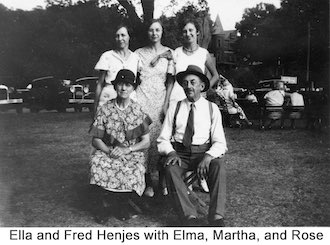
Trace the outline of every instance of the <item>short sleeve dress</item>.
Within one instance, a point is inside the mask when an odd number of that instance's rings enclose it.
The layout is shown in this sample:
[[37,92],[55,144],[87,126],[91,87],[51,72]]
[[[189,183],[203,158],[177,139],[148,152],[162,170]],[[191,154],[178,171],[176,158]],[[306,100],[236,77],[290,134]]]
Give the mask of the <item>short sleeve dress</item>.
[[[166,85],[165,87],[167,73],[174,73],[174,66],[173,59],[166,57],[157,58],[161,55],[157,53],[151,48],[147,47],[136,49],[135,53],[139,56],[140,62],[140,77],[141,83],[136,90],[137,100],[144,110],[151,118],[153,122],[150,128],[150,142],[151,144],[149,148],[146,152],[147,172],[150,173],[157,170],[157,163],[158,155],[156,139],[158,138],[162,125],[162,108],[164,103],[166,92]],[[172,53],[172,50],[165,46],[161,53],[167,52],[168,51]],[[156,58],[158,62],[153,62]]]
[[[149,126],[151,123],[151,119],[142,109],[140,105],[131,100],[129,106],[122,110],[117,106],[115,100],[110,100],[103,105],[97,112],[96,118],[89,131],[92,136],[102,139],[105,144],[111,148],[118,146],[123,146],[128,147],[138,142],[139,138],[149,132]],[[145,157],[142,151],[131,152],[122,158],[116,159],[112,158],[107,154],[100,150],[96,150],[90,157],[90,184],[95,184],[107,190],[115,192],[130,192],[134,191],[141,196],[145,188],[145,181],[144,177],[145,171]]]
[[[178,47],[174,52],[175,74],[179,74],[178,73],[186,70],[189,65],[195,65],[201,68],[204,73],[205,73],[206,68],[205,64],[209,53],[205,48],[199,47],[198,48],[194,53],[188,55],[184,52],[183,47]],[[181,100],[185,99],[186,97],[185,93],[183,89],[178,83],[177,80],[174,84],[171,94],[170,99],[170,103],[176,103]]]
[[[100,70],[107,71],[105,78],[105,84],[100,95],[99,106],[101,106],[107,101],[116,98],[117,94],[112,84],[112,82],[116,77],[119,70],[123,69],[127,69],[132,71],[136,76],[139,69],[139,58],[136,54],[129,50],[130,55],[125,61],[122,57],[113,50],[111,50],[103,53],[95,66],[94,70]],[[131,94],[131,98],[136,101],[136,96],[135,91]]]

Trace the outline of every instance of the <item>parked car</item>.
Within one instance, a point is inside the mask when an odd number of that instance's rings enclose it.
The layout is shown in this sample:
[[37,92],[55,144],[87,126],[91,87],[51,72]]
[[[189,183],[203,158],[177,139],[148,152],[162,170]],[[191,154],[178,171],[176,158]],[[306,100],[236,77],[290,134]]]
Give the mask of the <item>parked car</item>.
[[70,89],[71,95],[69,101],[73,106],[76,112],[81,112],[84,107],[88,108],[91,111],[93,111],[94,100],[95,98],[95,93],[98,77],[84,77],[76,80],[71,84]]
[[3,85],[0,85],[0,110],[2,111],[6,111],[10,109],[16,109],[17,114],[18,113],[22,113],[23,107],[23,101],[24,103],[23,96],[23,91],[16,90],[15,88],[6,86],[6,85],[1,84]]
[[48,77],[43,77],[32,80],[32,82],[26,87],[30,90],[28,94],[26,99],[27,105],[30,108],[31,112],[38,112],[43,109],[50,110],[56,110],[59,112],[65,112],[67,108],[72,107],[69,102],[70,93],[69,88],[66,84],[66,80],[56,78],[52,76],[46,76]]

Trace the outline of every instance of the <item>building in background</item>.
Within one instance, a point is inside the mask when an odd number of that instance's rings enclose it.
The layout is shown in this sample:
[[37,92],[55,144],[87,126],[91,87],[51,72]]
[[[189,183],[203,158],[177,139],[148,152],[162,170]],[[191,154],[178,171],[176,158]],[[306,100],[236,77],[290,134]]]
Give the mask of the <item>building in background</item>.
[[233,45],[237,39],[237,30],[224,30],[220,18],[218,14],[213,27],[212,33],[212,37],[209,48],[209,51],[214,54],[216,61],[217,68],[221,67],[221,70],[229,70],[233,68],[237,67],[237,58],[234,52]]

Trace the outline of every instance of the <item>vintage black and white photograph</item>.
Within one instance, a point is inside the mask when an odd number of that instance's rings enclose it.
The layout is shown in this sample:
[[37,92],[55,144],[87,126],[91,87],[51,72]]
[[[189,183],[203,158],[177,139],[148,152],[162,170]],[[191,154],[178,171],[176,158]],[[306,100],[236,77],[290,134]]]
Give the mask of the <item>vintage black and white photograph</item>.
[[329,0],[23,0],[0,0],[0,227],[330,227],[329,31]]

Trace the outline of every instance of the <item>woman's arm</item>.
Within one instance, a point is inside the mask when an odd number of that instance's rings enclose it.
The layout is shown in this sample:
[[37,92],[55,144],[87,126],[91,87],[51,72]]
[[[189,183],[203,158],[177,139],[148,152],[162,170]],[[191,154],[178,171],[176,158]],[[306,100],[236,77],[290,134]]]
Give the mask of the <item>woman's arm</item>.
[[166,88],[165,101],[164,99],[163,112],[165,116],[168,109],[169,105],[170,97],[174,84],[175,80],[174,75],[168,73],[167,75],[165,84]]
[[109,147],[104,143],[102,139],[95,137],[93,137],[92,142],[93,147],[94,147],[99,150],[103,151],[104,153],[109,154],[110,152]]
[[215,85],[219,78],[219,74],[218,73],[215,65],[210,54],[207,54],[207,58],[205,63],[206,67],[210,72],[212,77],[211,76],[210,83],[210,88],[211,88]]
[[107,71],[104,71],[102,70],[99,76],[99,80],[98,78],[95,94],[94,107],[94,116],[96,113],[96,111],[99,103],[100,97],[103,87],[104,81],[105,83],[105,78]]

